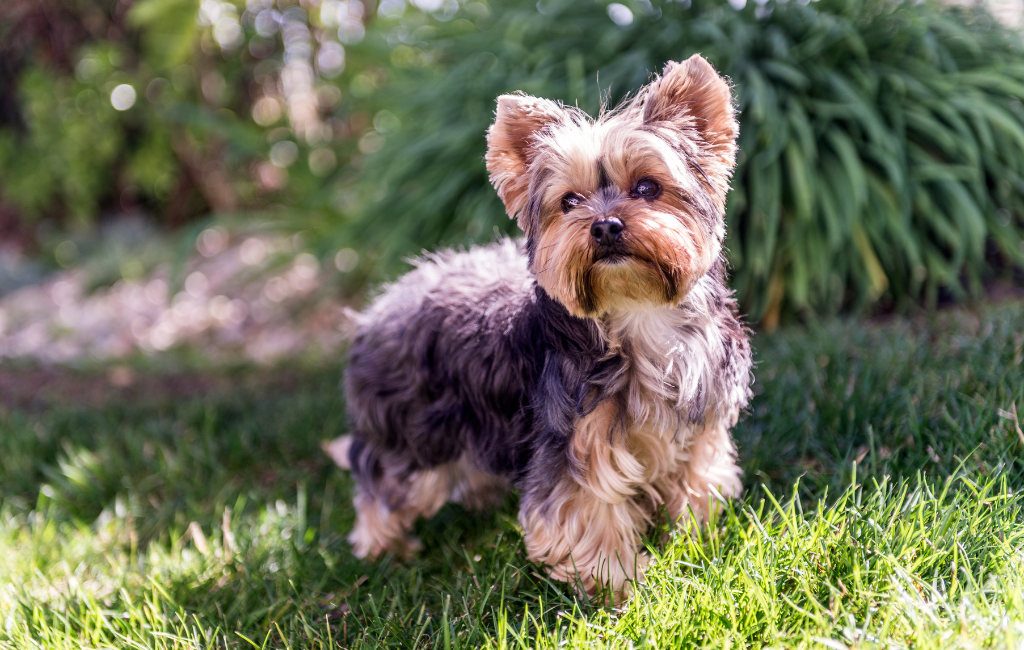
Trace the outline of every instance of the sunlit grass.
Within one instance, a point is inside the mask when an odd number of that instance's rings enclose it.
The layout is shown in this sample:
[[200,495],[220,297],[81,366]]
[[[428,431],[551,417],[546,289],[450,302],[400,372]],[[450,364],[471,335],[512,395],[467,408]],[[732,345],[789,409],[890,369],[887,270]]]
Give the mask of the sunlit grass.
[[85,408],[68,403],[2,413],[0,422],[0,647],[308,648],[645,647],[1018,647],[1024,639],[1024,503],[1018,428],[1007,416],[1024,406],[1024,375],[1020,368],[1024,312],[1015,304],[971,314],[948,314],[931,323],[835,324],[759,338],[756,400],[737,432],[748,492],[703,531],[654,531],[647,540],[657,559],[633,599],[619,610],[593,607],[525,561],[511,495],[503,508],[481,515],[450,506],[415,530],[427,549],[408,563],[364,563],[352,557],[343,538],[351,524],[350,480],[323,457],[318,442],[344,431],[338,367],[280,370],[298,379],[283,381],[221,381],[206,395],[168,393]]

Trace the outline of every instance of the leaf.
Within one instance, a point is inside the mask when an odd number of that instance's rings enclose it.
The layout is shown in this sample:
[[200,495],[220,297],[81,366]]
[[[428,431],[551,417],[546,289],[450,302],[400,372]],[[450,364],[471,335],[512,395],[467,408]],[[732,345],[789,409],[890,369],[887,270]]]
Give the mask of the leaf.
[[877,300],[889,286],[889,281],[874,251],[868,238],[860,225],[855,225],[852,232],[853,239],[869,277],[870,300]]

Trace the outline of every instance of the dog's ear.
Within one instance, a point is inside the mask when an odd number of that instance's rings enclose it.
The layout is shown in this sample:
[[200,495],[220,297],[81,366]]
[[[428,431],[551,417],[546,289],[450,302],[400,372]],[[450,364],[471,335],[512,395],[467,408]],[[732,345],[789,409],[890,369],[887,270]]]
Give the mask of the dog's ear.
[[642,121],[646,125],[667,125],[689,135],[697,135],[700,139],[699,146],[726,165],[730,172],[735,161],[736,143],[739,128],[735,117],[730,86],[703,57],[696,54],[682,63],[670,62],[666,64],[660,77],[656,77],[642,93],[643,109]]
[[562,120],[565,115],[564,110],[555,102],[518,93],[500,96],[497,100],[497,109],[494,123],[487,132],[487,144],[486,163],[491,183],[497,191],[510,217],[514,218],[525,206],[529,183],[528,168],[536,153],[537,137],[545,128]]

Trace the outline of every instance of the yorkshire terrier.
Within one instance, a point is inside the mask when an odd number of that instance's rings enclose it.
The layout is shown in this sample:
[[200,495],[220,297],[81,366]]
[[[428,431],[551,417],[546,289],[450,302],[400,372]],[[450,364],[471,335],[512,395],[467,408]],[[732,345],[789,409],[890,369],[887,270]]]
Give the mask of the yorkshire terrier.
[[519,516],[528,557],[588,594],[608,590],[621,599],[648,564],[639,538],[663,507],[674,521],[689,515],[703,522],[724,499],[741,493],[740,472],[729,431],[749,400],[752,362],[748,336],[728,287],[722,253],[726,196],[735,162],[737,127],[729,84],[698,54],[681,63],[672,62],[630,101],[593,119],[577,108],[521,94],[499,96],[494,124],[487,131],[486,166],[506,210],[525,234],[525,242],[504,241],[459,252],[449,250],[427,255],[407,274],[385,288],[358,320],[344,381],[352,434],[328,444],[327,451],[355,477],[357,519],[349,540],[360,558],[413,551],[417,543],[407,536],[416,518],[435,514],[447,500],[475,508],[493,502],[510,485],[520,491]]

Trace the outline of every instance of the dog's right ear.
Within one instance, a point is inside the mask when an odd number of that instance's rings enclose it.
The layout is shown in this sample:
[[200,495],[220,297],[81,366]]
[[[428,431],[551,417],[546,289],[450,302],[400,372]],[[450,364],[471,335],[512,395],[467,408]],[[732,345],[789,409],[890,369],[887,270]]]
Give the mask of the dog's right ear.
[[562,120],[565,115],[564,110],[555,102],[518,93],[498,97],[495,121],[487,133],[487,144],[486,163],[491,183],[497,191],[510,217],[514,218],[524,209],[529,186],[528,168],[536,153],[537,137],[545,128]]

